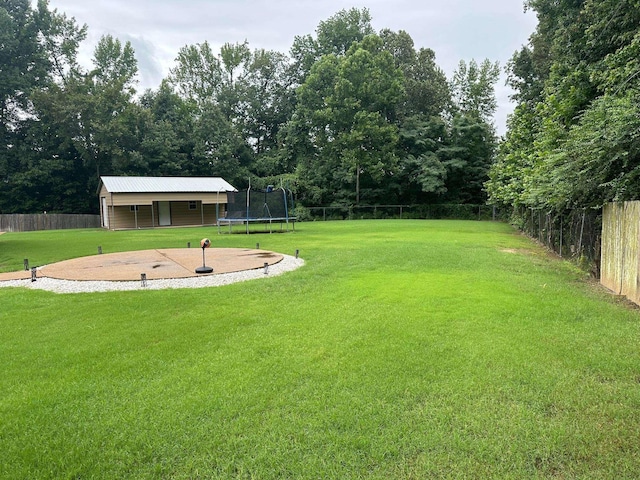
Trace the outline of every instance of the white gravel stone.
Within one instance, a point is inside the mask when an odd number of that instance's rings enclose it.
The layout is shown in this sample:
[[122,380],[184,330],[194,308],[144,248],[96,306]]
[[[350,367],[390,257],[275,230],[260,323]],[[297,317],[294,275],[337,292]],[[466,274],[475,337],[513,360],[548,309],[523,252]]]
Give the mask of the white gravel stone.
[[147,280],[144,287],[141,280],[133,281],[75,281],[54,279],[45,277],[38,277],[36,281],[26,280],[18,280],[0,281],[0,287],[24,287],[34,289],[45,290],[60,294],[140,290],[153,290],[173,288],[200,288],[221,286],[254,279],[262,279],[282,274],[296,269],[304,265],[304,260],[287,255],[283,255],[283,259],[279,262],[268,267],[266,275],[263,268],[223,274],[204,275],[196,277],[171,279]]

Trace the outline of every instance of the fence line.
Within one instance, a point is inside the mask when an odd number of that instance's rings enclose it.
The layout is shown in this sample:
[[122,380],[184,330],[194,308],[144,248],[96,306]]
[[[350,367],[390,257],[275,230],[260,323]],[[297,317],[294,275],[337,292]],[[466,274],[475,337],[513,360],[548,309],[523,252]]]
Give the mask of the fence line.
[[562,214],[553,213],[546,213],[541,210],[521,207],[515,209],[512,220],[525,234],[538,241],[562,257],[573,261],[583,268],[590,270],[594,277],[600,278],[600,259],[602,224],[602,210],[580,209],[566,212]]
[[483,205],[451,204],[433,204],[429,205],[362,205],[334,206],[296,207],[296,216],[299,221],[313,221],[371,219],[458,219],[481,220],[495,220],[500,219],[500,211],[491,206]]
[[79,214],[0,214],[0,231],[11,232],[17,232],[47,230],[69,229],[90,228],[99,228],[101,224],[99,215]]

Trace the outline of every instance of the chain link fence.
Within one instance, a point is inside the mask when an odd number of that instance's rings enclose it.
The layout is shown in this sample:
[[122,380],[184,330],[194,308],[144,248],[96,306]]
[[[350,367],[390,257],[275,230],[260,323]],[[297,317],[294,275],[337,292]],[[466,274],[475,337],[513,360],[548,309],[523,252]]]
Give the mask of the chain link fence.
[[500,211],[494,207],[486,205],[444,204],[433,204],[431,205],[371,205],[310,207],[296,206],[296,216],[299,221],[318,221],[372,219],[454,219],[477,220],[506,220]]
[[573,210],[562,214],[552,213],[546,213],[541,210],[522,208],[515,208],[511,221],[526,234],[552,250],[561,257],[572,260],[582,268],[590,271],[595,278],[600,278],[600,261],[602,218],[602,210],[584,209]]

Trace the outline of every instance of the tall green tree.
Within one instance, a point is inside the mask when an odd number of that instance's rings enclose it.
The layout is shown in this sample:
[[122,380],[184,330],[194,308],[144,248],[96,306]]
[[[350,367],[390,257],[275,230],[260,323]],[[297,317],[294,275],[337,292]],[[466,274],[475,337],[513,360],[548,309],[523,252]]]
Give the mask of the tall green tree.
[[19,152],[19,147],[24,141],[24,134],[20,128],[25,124],[24,117],[29,108],[29,96],[32,91],[42,85],[45,80],[48,69],[48,61],[38,40],[39,28],[38,19],[28,0],[1,0],[0,5],[0,182],[4,183],[5,188],[0,189],[0,212],[12,212],[10,186],[16,181],[15,176],[23,168],[24,152]]
[[595,207],[613,199],[628,199],[640,194],[634,186],[637,176],[636,170],[639,162],[634,131],[640,75],[640,64],[636,61],[640,49],[640,3],[636,0],[573,1],[529,0],[526,5],[537,12],[539,24],[528,45],[511,59],[509,78],[520,104],[510,121],[510,127],[488,184],[492,201],[509,205],[519,204],[561,212],[566,208]]
[[489,170],[494,160],[495,150],[497,145],[494,127],[492,121],[497,105],[495,94],[495,85],[500,74],[498,64],[485,59],[480,65],[474,59],[468,63],[461,61],[452,78],[451,85],[453,104],[449,144],[441,150],[444,162],[447,167],[447,194],[444,198],[447,202],[484,204],[487,198],[483,185],[489,178]]
[[314,64],[320,60],[323,56],[332,54],[340,57],[345,55],[354,43],[361,42],[367,35],[376,34],[371,24],[372,19],[368,9],[352,8],[348,10],[343,9],[324,21],[320,22],[317,28],[315,37],[311,35],[296,36],[293,43],[290,53],[293,63],[291,69],[291,74],[295,83],[299,85],[304,82]]
[[441,117],[416,114],[403,118],[399,125],[398,155],[399,159],[398,171],[389,185],[389,191],[394,193],[398,202],[411,204],[433,202],[439,202],[441,198],[447,191],[446,183],[447,179],[447,166],[441,152],[447,141],[449,135],[446,121]]
[[[37,155],[38,164],[66,162],[73,165],[74,173],[70,174],[74,182],[80,181],[82,186],[77,188],[78,194],[87,199],[86,208],[95,209],[89,202],[97,187],[100,175],[117,173],[117,166],[126,164],[137,147],[135,136],[135,108],[132,103],[137,67],[133,50],[129,43],[124,44],[110,36],[104,36],[95,48],[93,61],[95,68],[88,72],[72,69],[64,72],[63,81],[51,83],[47,88],[33,94],[32,100],[40,122],[48,127],[42,134],[50,138],[51,145],[57,143],[53,138],[60,139],[59,147],[62,151],[48,150]],[[44,166],[41,170],[49,168]]]
[[37,13],[40,24],[40,40],[45,50],[50,67],[49,72],[49,79],[58,84],[64,84],[68,78],[78,74],[81,70],[77,58],[80,45],[86,38],[88,29],[87,25],[79,25],[73,17],[69,18],[65,13],[60,13],[55,9],[50,11],[47,0],[38,0],[38,9]]
[[382,42],[378,36],[370,35],[361,42],[352,46],[344,57],[338,57],[334,54],[326,55],[313,67],[309,76],[298,92],[298,107],[293,117],[297,128],[292,130],[303,135],[302,139],[292,139],[293,143],[306,145],[313,153],[312,157],[300,158],[299,174],[309,185],[311,191],[315,191],[316,199],[322,201],[335,200],[358,204],[363,198],[368,202],[379,200],[384,177],[394,174],[396,167],[395,149],[398,138],[397,127],[393,122],[396,107],[403,93],[401,71],[395,67],[392,56],[382,49]]
[[222,62],[212,50],[209,43],[205,41],[204,43],[182,47],[175,60],[176,65],[170,70],[167,82],[184,98],[203,108],[205,104],[212,102],[219,94],[223,85],[223,75]]
[[404,31],[394,32],[388,29],[383,29],[380,33],[384,50],[388,51],[393,56],[396,66],[403,72],[405,96],[399,109],[399,116],[421,115],[426,118],[441,116],[451,105],[451,91],[445,73],[437,65],[435,61],[435,52],[428,48],[415,49],[413,40],[409,34]]
[[499,77],[500,72],[498,62],[493,63],[486,58],[480,65],[473,59],[468,64],[461,60],[454,73],[451,83],[452,98],[456,112],[474,117],[486,123],[491,123],[497,106],[497,102],[495,94],[495,85]]
[[291,85],[291,79],[289,75],[289,60],[286,55],[273,51],[269,51],[260,49],[253,52],[244,82],[242,93],[243,99],[243,128],[244,136],[252,147],[255,154],[254,172],[262,177],[274,176],[293,173],[295,166],[284,153],[283,142],[284,135],[283,128],[290,118],[293,111],[295,99],[295,92]]
[[[226,144],[223,149],[235,152],[225,161],[223,171],[235,178],[243,175],[242,185],[247,183],[250,176],[266,176],[291,172],[293,167],[280,152],[280,129],[289,119],[293,106],[294,96],[290,78],[288,56],[276,52],[262,49],[251,51],[246,41],[242,43],[225,43],[218,54],[214,55],[208,44],[184,47],[176,59],[177,66],[170,71],[169,82],[183,98],[195,105],[194,118],[196,125],[212,127],[211,140],[202,139],[204,143],[218,144],[217,131],[225,131],[224,135],[234,146]],[[218,129],[203,116],[212,115],[219,121],[219,113],[224,116],[224,128]],[[199,127],[199,136],[206,136],[206,132]],[[208,148],[200,148],[204,153]]]
[[4,23],[0,31],[0,66],[0,90],[2,94],[2,143],[0,147],[0,175],[5,186],[0,192],[0,210],[5,212],[56,211],[77,208],[81,211],[88,211],[88,198],[81,171],[77,171],[77,158],[68,136],[59,134],[60,117],[48,117],[40,111],[39,99],[47,92],[59,90],[67,78],[75,74],[77,49],[86,36],[86,26],[78,26],[75,21],[56,11],[50,11],[46,1],[40,0],[34,11],[27,2],[12,0],[0,3],[0,22]]
[[458,114],[453,119],[448,144],[442,147],[439,152],[441,160],[447,170],[446,194],[441,197],[443,203],[456,203],[485,204],[487,199],[484,184],[488,179],[489,171],[494,159],[496,142],[493,125],[479,120],[476,116],[467,114]]
[[405,203],[417,203],[427,201],[438,201],[440,195],[446,192],[446,167],[438,153],[447,135],[446,124],[443,115],[451,106],[451,97],[448,82],[444,72],[435,64],[435,53],[430,49],[422,48],[416,52],[413,40],[409,34],[403,31],[395,32],[385,28],[380,34],[383,44],[383,48],[393,56],[395,64],[403,73],[404,93],[398,105],[396,121],[399,129],[398,155],[398,170],[387,186],[389,198]]
[[29,109],[29,96],[33,89],[42,86],[45,82],[50,66],[46,53],[39,41],[39,36],[41,29],[41,19],[37,12],[33,11],[28,0],[1,0],[0,5],[0,71],[0,120],[2,129],[5,134],[18,124],[23,113]]
[[194,104],[176,94],[166,82],[162,82],[159,88],[155,91],[148,90],[140,99],[139,127],[141,131],[140,143],[137,157],[128,166],[131,173],[135,172],[140,175],[165,176],[187,175],[191,168],[191,154],[193,150],[193,141],[194,123],[196,116],[194,112]]

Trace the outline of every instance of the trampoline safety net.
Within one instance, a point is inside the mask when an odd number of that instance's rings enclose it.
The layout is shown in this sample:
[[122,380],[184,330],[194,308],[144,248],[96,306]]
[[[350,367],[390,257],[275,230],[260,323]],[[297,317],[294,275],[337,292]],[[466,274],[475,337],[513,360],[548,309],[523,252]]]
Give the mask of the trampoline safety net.
[[256,190],[249,189],[248,191],[232,192],[227,192],[227,210],[225,218],[230,219],[246,220],[250,221],[291,219],[289,209],[293,206],[293,201],[291,192],[279,187],[278,189]]

